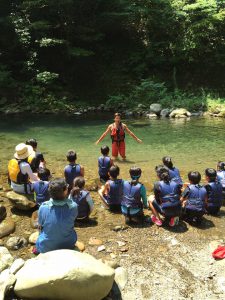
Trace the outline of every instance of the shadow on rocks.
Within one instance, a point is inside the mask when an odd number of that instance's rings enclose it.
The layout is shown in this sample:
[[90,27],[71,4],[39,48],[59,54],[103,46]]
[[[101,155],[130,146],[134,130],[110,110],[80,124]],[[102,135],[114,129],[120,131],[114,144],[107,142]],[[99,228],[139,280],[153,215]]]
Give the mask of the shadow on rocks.
[[177,225],[173,227],[169,226],[169,221],[164,222],[163,227],[166,231],[167,230],[171,232],[178,233],[184,233],[189,230],[188,229],[188,228],[186,223],[182,220],[180,220],[178,225]]
[[114,280],[113,286],[108,296],[107,296],[102,300],[122,300],[122,297],[121,292],[116,282]]
[[17,207],[12,207],[11,209],[11,213],[18,216],[26,216],[31,217],[32,213],[37,210],[37,207],[36,206],[31,209],[29,210],[22,210],[15,208]]
[[83,220],[76,220],[75,223],[75,227],[87,228],[88,227],[94,227],[98,225],[98,221],[96,219],[92,218],[93,219]]

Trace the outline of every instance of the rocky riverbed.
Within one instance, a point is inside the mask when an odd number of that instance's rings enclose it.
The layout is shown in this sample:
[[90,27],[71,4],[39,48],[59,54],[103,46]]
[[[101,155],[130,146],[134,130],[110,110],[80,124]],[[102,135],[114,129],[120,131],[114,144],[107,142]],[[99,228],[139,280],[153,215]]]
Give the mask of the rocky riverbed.
[[[203,223],[198,229],[182,221],[175,229],[165,227],[161,229],[152,224],[147,216],[144,225],[132,226],[125,225],[123,216],[111,213],[103,208],[97,193],[93,190],[92,195],[95,202],[95,208],[91,217],[92,221],[89,225],[76,224],[76,230],[78,234],[78,239],[85,244],[85,252],[105,261],[114,267],[123,266],[121,274],[119,269],[118,284],[105,299],[122,299],[126,300],[157,299],[225,299],[225,260],[215,261],[211,254],[216,247],[225,243],[224,235],[225,213],[225,208],[221,209],[221,214],[217,217],[205,216]],[[0,245],[8,248],[14,259],[19,258],[26,260],[35,256],[31,253],[32,241],[29,237],[38,230],[31,227],[31,217],[33,209],[26,211],[15,208],[6,196],[7,189],[5,177],[2,177],[3,186],[0,195],[0,204],[6,208],[7,216],[4,220],[4,209],[1,209],[4,221],[0,223],[0,235],[3,222],[7,223],[9,233],[1,238]],[[19,299],[12,295],[6,299]],[[146,216],[150,215],[150,211],[145,210]]]

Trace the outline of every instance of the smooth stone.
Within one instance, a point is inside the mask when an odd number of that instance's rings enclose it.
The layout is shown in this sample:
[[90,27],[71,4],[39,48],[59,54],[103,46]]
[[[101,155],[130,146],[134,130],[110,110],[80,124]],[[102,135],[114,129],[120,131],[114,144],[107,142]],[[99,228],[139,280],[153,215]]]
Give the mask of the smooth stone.
[[150,105],[150,110],[151,112],[157,114],[155,115],[159,115],[162,109],[162,105],[159,103],[154,103]]
[[28,244],[27,240],[25,238],[16,236],[14,237],[12,237],[8,239],[6,243],[6,247],[11,250],[17,250],[23,247],[26,247]]
[[7,248],[5,247],[0,247],[0,272],[1,272],[5,269],[9,267],[13,262],[14,260],[12,256],[9,252]]
[[29,196],[16,193],[13,191],[11,191],[6,194],[6,195],[9,200],[13,206],[20,210],[29,210],[35,207],[36,205],[37,204],[33,201],[31,201],[32,197],[31,199],[32,196]]
[[5,206],[1,205],[0,206],[0,221],[4,220],[6,218],[7,214]]
[[29,237],[29,243],[32,244],[36,244],[37,238],[38,240],[39,232],[39,231],[32,233]]
[[107,296],[111,289],[113,284],[115,271],[101,262],[97,260],[91,255],[70,250],[57,250],[42,254],[37,257],[26,261],[24,266],[16,274],[17,281],[14,290],[18,297],[31,299],[74,300],[100,300]]
[[22,258],[19,258],[15,260],[11,266],[9,270],[11,274],[15,274],[24,266],[25,262]]
[[164,118],[168,117],[170,113],[171,110],[167,108],[166,109],[162,109],[161,113],[160,111],[160,116]]
[[107,250],[106,249],[104,245],[102,245],[98,247],[97,251],[100,252]]
[[36,211],[34,211],[31,216],[30,223],[30,224],[33,229],[37,229],[38,227],[38,210]]
[[89,240],[88,244],[91,246],[99,246],[103,244],[104,243],[100,240],[94,237],[91,237]]
[[0,300],[4,300],[5,299],[5,295],[10,288],[12,288],[16,281],[16,278],[14,274],[10,273],[9,269],[7,269],[3,271],[2,272],[0,275]]
[[126,242],[122,241],[117,241],[118,246],[121,247],[125,246],[126,244]]
[[128,275],[127,270],[122,267],[119,267],[115,269],[115,281],[121,291],[124,289],[127,283],[128,279]]
[[85,250],[85,246],[83,242],[79,241],[77,241],[75,245],[75,247],[78,251],[83,252]]
[[146,116],[150,119],[154,119],[158,118],[157,114],[153,113],[148,114]]
[[7,220],[2,221],[0,225],[0,238],[4,237],[12,233],[13,231],[14,233],[15,227],[15,223],[14,221],[10,219],[5,219]]
[[191,114],[187,109],[181,108],[180,109],[176,109],[171,112],[169,116],[171,117],[169,118],[173,118],[177,117],[175,118],[190,117],[191,115]]

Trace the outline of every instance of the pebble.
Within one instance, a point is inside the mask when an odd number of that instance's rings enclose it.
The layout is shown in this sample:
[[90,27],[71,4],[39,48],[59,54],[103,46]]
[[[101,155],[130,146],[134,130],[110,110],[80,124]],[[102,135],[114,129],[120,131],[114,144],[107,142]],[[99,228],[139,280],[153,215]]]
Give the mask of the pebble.
[[126,245],[126,242],[121,241],[117,241],[119,247],[122,247]]
[[85,246],[83,242],[77,241],[75,245],[76,248],[81,252],[83,252],[85,250]]
[[29,237],[29,243],[31,244],[35,244],[37,240],[39,235],[39,231],[32,233]]
[[6,218],[7,214],[5,206],[1,205],[0,206],[0,221],[4,220]]
[[128,229],[128,226],[124,226],[118,225],[114,227],[113,230],[114,231],[116,232],[121,231]]
[[97,250],[98,252],[105,251],[105,249],[106,249],[104,245],[100,245],[102,246],[99,246]]
[[11,250],[17,250],[23,247],[26,247],[28,243],[26,239],[22,237],[19,237],[15,236],[17,237],[12,237],[8,239],[6,243],[6,247]]
[[110,253],[110,257],[113,259],[114,259],[118,256],[114,253]]
[[11,219],[7,219],[3,221],[2,222],[0,225],[0,238],[4,237],[12,233],[13,231],[14,233],[15,227],[15,222]]
[[123,247],[119,249],[121,250],[119,251],[124,252],[126,252],[130,249],[127,247]]
[[89,240],[88,244],[91,246],[99,246],[103,244],[103,242],[101,240],[94,237],[91,237]]

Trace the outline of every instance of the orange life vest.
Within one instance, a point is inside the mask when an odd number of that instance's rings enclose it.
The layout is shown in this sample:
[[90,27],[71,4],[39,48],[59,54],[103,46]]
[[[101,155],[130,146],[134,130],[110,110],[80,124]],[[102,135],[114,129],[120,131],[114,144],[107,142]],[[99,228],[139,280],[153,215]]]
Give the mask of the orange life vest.
[[111,136],[112,142],[116,142],[119,143],[124,141],[125,139],[125,132],[124,127],[121,122],[118,128],[117,128],[114,123],[113,126],[111,133]]

